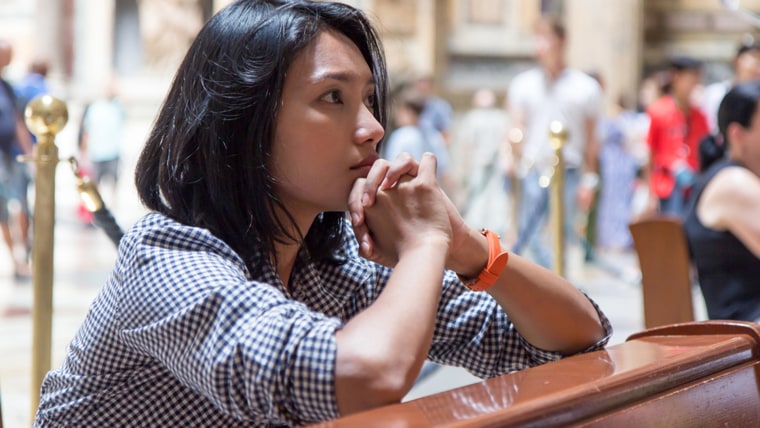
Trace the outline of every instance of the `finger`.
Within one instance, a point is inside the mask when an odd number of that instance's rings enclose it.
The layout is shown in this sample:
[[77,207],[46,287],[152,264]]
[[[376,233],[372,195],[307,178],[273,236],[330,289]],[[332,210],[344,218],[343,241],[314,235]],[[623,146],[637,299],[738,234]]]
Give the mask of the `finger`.
[[388,189],[394,186],[403,175],[417,176],[418,172],[418,168],[419,164],[410,153],[403,152],[397,156],[396,160],[391,164],[381,185],[381,189]]
[[374,251],[374,244],[371,238],[368,228],[365,223],[360,226],[353,228],[356,239],[359,245],[359,255],[365,258],[369,259],[372,255]]
[[422,156],[419,166],[417,175],[423,178],[436,180],[437,160],[434,154],[430,152],[425,152]]
[[367,207],[373,205],[377,191],[386,175],[390,165],[389,161],[382,159],[378,159],[372,166],[367,176],[364,187],[364,191],[361,197],[361,201],[362,205]]
[[362,198],[365,191],[366,179],[360,178],[355,181],[349,194],[348,203],[348,207],[351,218],[352,224],[355,228],[363,224],[364,220],[364,207],[362,204]]
[[374,253],[374,243],[368,231],[364,235],[363,233],[360,243],[360,255],[365,258],[371,259]]

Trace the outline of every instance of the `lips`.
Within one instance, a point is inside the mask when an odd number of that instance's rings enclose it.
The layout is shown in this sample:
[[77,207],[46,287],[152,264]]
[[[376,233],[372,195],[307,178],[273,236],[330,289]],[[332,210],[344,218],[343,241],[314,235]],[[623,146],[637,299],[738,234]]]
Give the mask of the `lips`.
[[359,169],[367,167],[371,167],[378,158],[378,154],[373,154],[369,156],[368,156],[358,163],[351,167],[351,169]]

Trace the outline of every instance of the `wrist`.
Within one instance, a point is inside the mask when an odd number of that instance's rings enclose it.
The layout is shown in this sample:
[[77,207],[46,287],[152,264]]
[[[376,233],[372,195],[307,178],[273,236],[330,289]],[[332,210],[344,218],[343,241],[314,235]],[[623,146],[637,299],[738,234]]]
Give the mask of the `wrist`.
[[428,253],[440,253],[446,256],[449,246],[449,240],[444,237],[440,237],[433,235],[404,244],[398,247],[398,255],[399,259],[410,254],[423,252]]
[[595,172],[584,172],[581,177],[580,181],[580,185],[585,188],[594,190],[599,187],[600,181],[599,175]]
[[509,257],[509,253],[501,248],[500,236],[486,229],[482,229],[481,233],[486,239],[488,247],[488,258],[485,267],[475,276],[466,277],[459,275],[460,281],[468,288],[472,291],[478,292],[487,290],[497,281],[508,261]]
[[457,250],[450,255],[447,264],[447,269],[452,270],[462,277],[475,277],[486,267],[488,260],[488,243],[486,237],[478,231],[468,228],[466,236],[461,245],[458,246]]

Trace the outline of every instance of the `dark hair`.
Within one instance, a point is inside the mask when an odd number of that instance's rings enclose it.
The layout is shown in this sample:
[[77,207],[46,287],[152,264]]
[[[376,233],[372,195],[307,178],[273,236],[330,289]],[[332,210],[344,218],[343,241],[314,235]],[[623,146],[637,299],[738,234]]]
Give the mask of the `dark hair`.
[[672,70],[678,71],[693,70],[698,71],[702,69],[703,65],[701,61],[695,58],[690,57],[686,56],[673,56],[668,61],[668,67]]
[[735,57],[738,57],[742,55],[747,52],[760,51],[760,42],[753,37],[748,38],[750,39],[744,41],[738,46],[737,51]]
[[534,28],[540,28],[544,26],[552,32],[556,37],[562,41],[565,41],[566,37],[566,29],[560,18],[552,15],[542,15],[537,21]]
[[399,105],[407,108],[412,111],[415,115],[419,117],[422,113],[426,105],[427,101],[427,97],[415,90],[410,89],[405,91],[400,95],[399,100]]
[[728,128],[731,123],[736,123],[745,128],[749,128],[753,117],[756,112],[760,98],[760,80],[754,80],[737,84],[726,94],[720,104],[717,115],[718,135],[711,135],[702,140],[699,147],[700,167],[702,171],[706,170],[716,161],[724,157],[729,145],[729,141],[726,137]]
[[[355,8],[339,3],[281,0],[239,0],[222,9],[206,23],[192,44],[178,70],[136,167],[136,184],[140,198],[147,207],[188,225],[206,228],[233,248],[254,274],[260,271],[255,256],[260,250],[262,257],[275,257],[274,242],[303,242],[308,255],[315,261],[338,261],[337,250],[342,238],[345,212],[326,212],[319,215],[305,238],[297,228],[293,218],[275,193],[275,182],[270,164],[276,122],[287,72],[295,57],[323,31],[329,29],[339,32],[355,43],[370,68],[376,82],[374,115],[383,127],[386,123],[387,73],[379,37],[364,14]],[[282,210],[290,220],[284,222],[275,215],[276,209]]]
[[29,68],[29,72],[41,75],[42,77],[46,77],[48,73],[48,63],[45,59],[37,58],[31,63]]
[[701,71],[703,66],[702,62],[694,58],[686,56],[674,56],[668,59],[666,68],[667,70],[661,77],[662,80],[661,85],[661,89],[664,94],[671,94],[673,87],[673,74],[688,71]]

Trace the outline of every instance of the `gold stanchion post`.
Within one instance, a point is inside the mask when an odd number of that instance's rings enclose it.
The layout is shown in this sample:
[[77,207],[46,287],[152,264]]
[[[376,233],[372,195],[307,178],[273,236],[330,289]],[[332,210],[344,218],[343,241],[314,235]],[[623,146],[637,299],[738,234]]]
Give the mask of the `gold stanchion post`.
[[514,162],[514,167],[512,177],[512,182],[510,188],[510,197],[511,219],[512,223],[508,227],[513,227],[517,230],[521,220],[519,217],[520,213],[519,207],[522,202],[522,191],[523,180],[521,171],[522,157],[522,148],[524,137],[523,131],[519,128],[512,128],[508,133],[507,151],[511,154]]
[[49,95],[41,95],[30,101],[25,110],[25,122],[30,131],[38,138],[33,159],[36,168],[33,243],[32,251],[33,285],[33,305],[32,312],[33,328],[32,361],[31,406],[33,418],[39,403],[40,386],[44,377],[51,365],[51,351],[53,296],[53,261],[55,206],[55,171],[58,160],[58,149],[55,143],[55,135],[59,133],[67,123],[68,115],[66,104],[62,101]]
[[561,276],[565,276],[565,243],[566,239],[564,227],[565,210],[564,203],[564,177],[565,167],[562,149],[569,133],[563,123],[558,121],[551,121],[549,129],[549,138],[555,155],[554,168],[550,185],[550,191],[551,221],[552,229],[555,235],[554,246],[554,272]]

